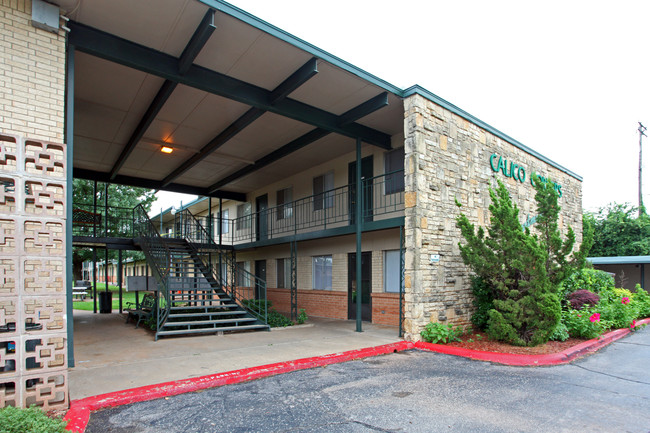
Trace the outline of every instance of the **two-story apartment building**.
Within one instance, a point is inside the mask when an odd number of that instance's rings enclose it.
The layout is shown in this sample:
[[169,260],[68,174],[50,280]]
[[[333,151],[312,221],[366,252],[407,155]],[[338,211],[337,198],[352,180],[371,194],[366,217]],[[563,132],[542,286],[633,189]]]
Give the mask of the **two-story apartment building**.
[[[561,227],[581,233],[581,177],[422,87],[399,88],[222,0],[50,0],[18,0],[1,2],[0,101],[0,275],[0,406],[37,404],[49,409],[68,405],[67,367],[74,364],[74,332],[72,318],[72,250],[74,242],[99,248],[132,248],[145,250],[157,276],[171,276],[171,244],[140,208],[128,210],[134,231],[116,243],[107,230],[99,230],[111,213],[75,212],[72,179],[78,178],[207,196],[207,207],[196,206],[199,217],[221,212],[220,233],[208,224],[213,237],[242,276],[240,281],[216,281],[224,287],[251,287],[248,297],[268,296],[278,310],[305,308],[310,315],[356,320],[360,331],[361,318],[401,326],[407,339],[416,339],[428,321],[467,323],[472,312],[468,273],[458,253],[460,234],[455,225],[457,199],[473,223],[488,224],[489,188],[503,179],[522,212],[522,225],[535,220],[534,191],[530,182],[533,171],[555,182],[561,192]],[[73,239],[73,221],[91,226],[92,239]],[[190,255],[195,244],[188,241],[185,252]],[[167,289],[167,306],[175,300]]]

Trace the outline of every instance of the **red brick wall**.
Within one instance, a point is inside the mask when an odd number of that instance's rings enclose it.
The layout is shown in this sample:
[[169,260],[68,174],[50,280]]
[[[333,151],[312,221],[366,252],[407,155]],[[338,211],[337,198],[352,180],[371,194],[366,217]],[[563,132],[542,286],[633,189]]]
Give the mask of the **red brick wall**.
[[372,303],[372,323],[394,326],[399,326],[399,293],[371,293]]
[[[314,290],[298,290],[298,309],[304,308],[308,316],[322,317],[347,320],[348,316],[348,301],[346,292]],[[372,323],[398,326],[399,316],[399,293],[372,293]],[[273,309],[286,314],[290,313],[290,290],[281,288],[269,288],[267,292],[268,298],[272,303]]]
[[[298,309],[305,309],[308,316],[322,317],[347,320],[347,292],[318,290],[298,290]],[[279,312],[286,313],[290,313],[290,289],[278,288],[267,288],[267,294],[268,298],[272,303],[273,308]]]

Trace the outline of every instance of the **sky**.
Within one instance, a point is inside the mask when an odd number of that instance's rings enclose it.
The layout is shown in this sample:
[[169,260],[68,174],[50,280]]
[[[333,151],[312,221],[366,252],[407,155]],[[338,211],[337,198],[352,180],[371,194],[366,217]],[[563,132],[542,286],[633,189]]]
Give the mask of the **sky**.
[[[594,210],[613,202],[638,204],[639,144],[638,121],[650,127],[650,60],[648,56],[650,1],[549,0],[544,2],[467,0],[439,1],[332,0],[317,3],[293,0],[231,0],[232,4],[400,88],[417,84],[450,102],[554,161],[583,177],[583,209]],[[644,139],[643,161],[644,203],[650,202],[650,142]],[[177,197],[162,207],[180,203]],[[154,211],[162,206],[154,204]]]

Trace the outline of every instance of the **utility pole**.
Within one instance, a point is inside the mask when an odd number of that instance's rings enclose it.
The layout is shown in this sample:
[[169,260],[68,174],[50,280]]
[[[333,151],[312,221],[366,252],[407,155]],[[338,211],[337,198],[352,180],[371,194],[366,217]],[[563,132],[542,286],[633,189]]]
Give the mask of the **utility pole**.
[[638,122],[639,126],[638,128],[639,136],[639,181],[638,179],[639,184],[638,188],[639,196],[639,218],[645,211],[643,204],[642,193],[642,140],[643,136],[646,136],[645,131],[648,129],[640,122]]

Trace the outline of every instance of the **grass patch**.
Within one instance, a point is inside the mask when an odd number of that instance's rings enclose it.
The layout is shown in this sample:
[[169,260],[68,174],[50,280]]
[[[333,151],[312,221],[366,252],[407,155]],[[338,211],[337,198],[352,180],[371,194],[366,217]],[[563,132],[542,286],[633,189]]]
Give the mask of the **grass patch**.
[[[73,303],[73,309],[78,310],[93,311],[92,287],[86,291],[90,295],[87,296],[85,301],[81,301],[75,300]],[[116,286],[108,284],[109,292],[112,292],[112,310],[119,310],[119,288]],[[129,302],[135,303],[135,292],[127,292],[123,287],[123,308],[126,308],[126,303]],[[106,285],[98,283],[97,286],[97,293],[104,292]],[[97,302],[97,307],[99,310],[99,299]],[[144,297],[141,293],[140,300]]]

